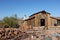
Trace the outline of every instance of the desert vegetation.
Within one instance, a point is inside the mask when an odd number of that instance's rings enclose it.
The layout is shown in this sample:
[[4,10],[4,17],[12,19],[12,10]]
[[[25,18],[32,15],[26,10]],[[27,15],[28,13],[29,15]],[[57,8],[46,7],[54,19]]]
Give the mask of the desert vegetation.
[[19,27],[18,20],[20,21],[20,25],[21,24],[23,23],[22,19],[19,19],[18,19],[17,15],[12,16],[8,17],[9,16],[2,18],[4,19],[0,20],[0,28],[12,28],[10,27],[14,28],[18,28]]

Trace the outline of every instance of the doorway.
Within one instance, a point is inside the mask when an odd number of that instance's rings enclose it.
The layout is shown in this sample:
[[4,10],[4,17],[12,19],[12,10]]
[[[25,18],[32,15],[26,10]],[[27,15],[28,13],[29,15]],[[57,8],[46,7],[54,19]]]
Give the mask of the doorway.
[[40,22],[41,26],[45,26],[45,19],[41,19]]

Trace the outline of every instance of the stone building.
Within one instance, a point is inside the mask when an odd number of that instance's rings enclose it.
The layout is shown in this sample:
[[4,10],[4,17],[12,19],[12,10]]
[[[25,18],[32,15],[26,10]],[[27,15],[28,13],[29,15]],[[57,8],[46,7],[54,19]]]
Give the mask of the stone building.
[[29,16],[29,18],[24,21],[28,24],[27,25],[34,27],[45,26],[49,27],[50,26],[57,26],[59,24],[60,20],[60,19],[53,17],[49,16],[52,15],[50,13],[45,11],[45,10],[32,14],[33,15]]

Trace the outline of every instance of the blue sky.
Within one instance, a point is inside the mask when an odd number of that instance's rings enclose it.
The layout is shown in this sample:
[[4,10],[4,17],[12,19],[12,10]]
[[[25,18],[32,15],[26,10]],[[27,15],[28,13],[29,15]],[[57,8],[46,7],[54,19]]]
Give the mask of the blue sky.
[[20,18],[24,16],[25,15],[30,16],[32,14],[42,10],[46,10],[46,11],[51,13],[51,16],[57,16],[55,17],[60,16],[60,0],[0,0],[0,19],[4,18],[6,16],[10,16],[16,14],[18,14],[16,15]]

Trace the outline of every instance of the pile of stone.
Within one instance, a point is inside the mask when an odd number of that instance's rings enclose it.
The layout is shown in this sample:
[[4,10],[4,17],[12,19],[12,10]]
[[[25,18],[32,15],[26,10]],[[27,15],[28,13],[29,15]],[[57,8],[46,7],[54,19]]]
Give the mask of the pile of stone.
[[11,39],[16,40],[14,39],[18,40],[19,38],[19,40],[25,38],[27,36],[25,32],[21,32],[20,30],[11,30],[13,29],[6,30],[5,28],[1,28],[3,29],[0,29],[0,40],[10,40]]

